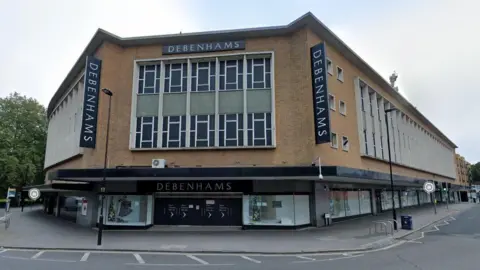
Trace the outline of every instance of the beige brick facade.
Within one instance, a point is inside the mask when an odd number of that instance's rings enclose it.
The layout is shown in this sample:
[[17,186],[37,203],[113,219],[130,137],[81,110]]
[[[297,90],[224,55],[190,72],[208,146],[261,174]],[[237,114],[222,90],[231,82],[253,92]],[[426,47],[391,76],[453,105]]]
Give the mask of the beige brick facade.
[[[133,151],[129,149],[134,60],[157,58],[162,57],[162,45],[131,47],[123,47],[106,41],[97,51],[96,56],[102,60],[101,88],[108,88],[113,91],[108,167],[114,167],[120,165],[150,165],[153,158],[165,158],[169,164],[182,167],[255,166],[275,166],[310,165],[315,157],[321,156],[323,165],[335,165],[363,169],[388,173],[388,163],[370,158],[361,157],[360,153],[354,90],[354,78],[360,77],[369,84],[382,92],[382,95],[407,113],[408,109],[397,103],[395,99],[333,48],[327,44],[327,56],[334,64],[334,69],[338,64],[344,71],[344,83],[338,81],[335,76],[328,76],[329,92],[335,96],[337,111],[331,111],[331,130],[340,136],[348,136],[350,143],[349,152],[332,148],[329,144],[315,145],[314,134],[312,99],[312,91],[309,50],[311,46],[320,42],[320,38],[308,28],[302,28],[289,35],[266,38],[246,39],[246,52],[274,51],[274,74],[276,137],[277,148],[273,149],[199,150],[157,150]],[[49,171],[65,168],[91,168],[103,166],[108,99],[101,93],[99,106],[97,144],[96,149],[83,149],[83,155],[47,169]],[[452,180],[445,177],[401,166],[394,165],[393,169],[394,173],[417,178],[432,179],[437,181]],[[346,117],[338,112],[338,103],[341,99],[347,106]],[[224,54],[220,52],[203,54]],[[419,123],[423,121],[413,118]]]
[[456,154],[456,165],[457,177],[455,180],[455,184],[460,185],[466,186],[469,185],[469,169],[471,164],[470,163],[466,161],[464,157],[458,154]]

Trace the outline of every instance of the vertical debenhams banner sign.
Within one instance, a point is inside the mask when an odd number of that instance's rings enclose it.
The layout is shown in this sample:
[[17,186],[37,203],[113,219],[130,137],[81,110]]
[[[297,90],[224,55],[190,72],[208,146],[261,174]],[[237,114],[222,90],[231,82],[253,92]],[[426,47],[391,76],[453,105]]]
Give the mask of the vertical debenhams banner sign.
[[330,116],[328,100],[327,77],[327,69],[325,43],[323,42],[314,46],[310,49],[312,81],[313,100],[315,133],[315,140],[316,144],[326,143],[331,141],[330,134]]
[[80,138],[80,147],[89,148],[95,148],[96,144],[96,138],[98,114],[100,80],[101,70],[101,60],[91,56],[87,56],[84,79],[84,90],[83,113]]

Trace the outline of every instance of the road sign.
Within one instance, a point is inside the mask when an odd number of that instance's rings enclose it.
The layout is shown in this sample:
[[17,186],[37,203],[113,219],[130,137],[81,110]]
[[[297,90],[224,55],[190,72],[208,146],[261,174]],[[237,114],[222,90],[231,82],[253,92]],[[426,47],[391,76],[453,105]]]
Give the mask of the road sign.
[[434,183],[430,182],[425,182],[423,186],[424,191],[429,194],[435,192],[435,187]]
[[7,194],[7,198],[15,198],[16,193],[16,189],[14,188],[8,188]]
[[28,191],[28,195],[31,200],[37,200],[40,196],[40,191],[38,189],[34,188],[33,188]]

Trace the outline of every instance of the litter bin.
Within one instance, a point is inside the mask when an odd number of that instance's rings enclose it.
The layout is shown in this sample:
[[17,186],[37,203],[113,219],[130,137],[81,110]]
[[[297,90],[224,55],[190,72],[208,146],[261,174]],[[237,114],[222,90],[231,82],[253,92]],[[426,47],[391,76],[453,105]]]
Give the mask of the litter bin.
[[412,216],[403,216],[402,214],[401,219],[401,228],[407,230],[412,230],[413,228]]

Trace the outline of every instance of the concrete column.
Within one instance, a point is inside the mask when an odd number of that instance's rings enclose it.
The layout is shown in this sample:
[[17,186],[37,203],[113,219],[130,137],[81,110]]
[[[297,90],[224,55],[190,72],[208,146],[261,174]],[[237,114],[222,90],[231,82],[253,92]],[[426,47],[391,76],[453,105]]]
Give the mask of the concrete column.
[[315,208],[316,224],[312,224],[317,227],[321,227],[325,226],[325,222],[324,215],[325,213],[329,213],[330,209],[329,193],[329,189],[325,190],[325,184],[321,183],[315,183],[314,197],[315,203]]
[[60,195],[58,194],[54,197],[56,197],[55,212],[55,216],[57,216],[57,218],[60,214]]
[[373,215],[377,215],[378,211],[377,210],[377,202],[375,194],[375,189],[371,189],[370,192],[371,205],[372,213]]

